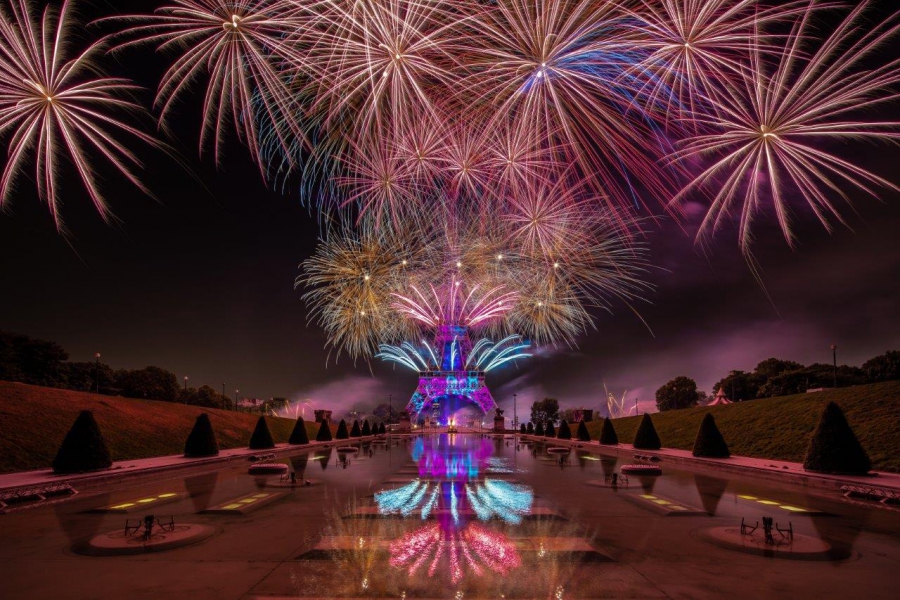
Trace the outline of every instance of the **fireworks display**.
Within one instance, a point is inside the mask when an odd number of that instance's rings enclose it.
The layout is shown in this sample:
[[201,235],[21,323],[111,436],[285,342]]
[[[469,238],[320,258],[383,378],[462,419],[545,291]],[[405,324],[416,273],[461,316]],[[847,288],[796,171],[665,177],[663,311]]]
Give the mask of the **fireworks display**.
[[268,184],[298,190],[328,229],[301,277],[313,318],[322,325],[335,352],[368,359],[385,343],[400,362],[428,358],[401,344],[418,343],[423,325],[465,321],[489,340],[517,334],[535,344],[569,342],[594,325],[597,310],[639,300],[646,291],[642,225],[659,205],[680,218],[687,202],[706,205],[700,238],[736,221],[740,246],[750,254],[754,222],[771,213],[791,245],[797,210],[809,211],[829,229],[854,189],[874,196],[897,185],[860,164],[850,142],[897,140],[898,124],[878,112],[897,98],[900,60],[887,56],[900,28],[900,12],[869,24],[870,1],[850,8],[816,0],[626,0],[618,2],[583,0],[382,0],[307,2],[296,0],[163,0],[156,12],[101,18],[102,39],[73,53],[69,0],[56,11],[37,0],[4,0],[0,21],[0,135],[9,155],[0,188],[5,203],[14,183],[34,171],[38,192],[58,221],[60,163],[71,162],[101,215],[109,216],[92,163],[102,157],[139,187],[138,161],[126,139],[153,140],[115,115],[139,108],[129,99],[130,82],[98,75],[91,60],[103,49],[125,57],[156,49],[165,65],[153,109],[164,133],[185,99],[201,97],[200,150],[211,148],[217,162],[229,130],[247,147]]
[[7,159],[0,182],[0,206],[9,201],[16,179],[27,179],[27,172],[33,169],[39,198],[47,203],[58,228],[63,227],[59,209],[61,202],[59,163],[67,159],[72,163],[96,208],[104,219],[109,220],[111,213],[100,190],[93,160],[103,158],[140,189],[147,192],[137,175],[140,162],[128,147],[135,139],[153,145],[154,141],[148,135],[117,117],[119,113],[141,109],[128,96],[137,88],[127,80],[98,75],[92,62],[101,49],[101,44],[95,43],[75,52],[65,40],[74,25],[68,0],[57,10],[47,6],[38,18],[29,0],[13,0],[0,4],[0,133],[7,144]]

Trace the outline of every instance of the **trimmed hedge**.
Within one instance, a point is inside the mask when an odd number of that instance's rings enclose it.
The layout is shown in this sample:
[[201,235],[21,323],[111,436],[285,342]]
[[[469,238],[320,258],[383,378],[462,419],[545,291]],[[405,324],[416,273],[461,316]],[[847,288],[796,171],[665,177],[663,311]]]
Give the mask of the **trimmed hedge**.
[[539,436],[544,436],[545,434],[545,430],[543,424],[539,421],[535,426],[534,431],[534,435]]
[[804,469],[817,472],[865,475],[871,468],[870,458],[860,443],[839,406],[833,401],[827,404],[811,439],[804,462]]
[[552,422],[548,422],[545,431],[545,436],[548,437],[554,438],[556,437],[556,433],[555,428]]
[[635,449],[653,450],[657,450],[661,449],[661,442],[649,414],[644,413],[643,417],[636,433],[633,445]]
[[349,439],[349,435],[346,423],[343,418],[339,423],[337,431],[334,439],[340,440]]
[[570,428],[566,420],[562,420],[560,424],[559,430],[557,434],[557,439],[566,440],[571,440],[572,436]]
[[378,429],[378,434],[381,435],[385,435],[386,433],[386,427],[384,423],[385,422],[383,422],[379,424]]
[[319,430],[317,433],[316,440],[318,442],[329,442],[333,439],[330,427],[328,421],[323,419],[321,422]]
[[265,418],[261,416],[258,420],[255,428],[249,443],[249,448],[256,450],[275,448],[275,443]]
[[53,471],[57,473],[73,473],[105,469],[111,467],[112,463],[106,442],[91,411],[83,410],[78,416],[70,429],[67,433],[52,463]]
[[618,437],[610,417],[605,417],[602,426],[599,441],[600,445],[618,445],[619,443]]
[[202,413],[197,417],[193,428],[185,441],[184,457],[198,457],[215,456],[219,454],[219,450],[214,431],[207,413]]
[[523,423],[521,424],[520,425],[520,434],[527,434],[527,429],[525,424]]
[[532,422],[528,422],[527,424],[526,431],[527,434],[534,434],[535,432],[535,428],[533,423]]
[[716,424],[712,413],[707,413],[702,420],[693,449],[693,453],[694,457],[726,458],[730,457],[730,452],[726,443],[721,433]]
[[585,423],[582,419],[579,423],[577,431],[576,436],[579,441],[586,442],[590,442],[591,440],[590,435]]
[[371,427],[368,421],[364,420],[362,428],[362,436],[369,436],[373,435]]
[[302,417],[298,417],[294,428],[288,441],[289,444],[296,445],[304,445],[309,443],[309,438],[305,423]]
[[354,420],[350,433],[350,437],[361,437],[362,433],[360,425],[358,420]]

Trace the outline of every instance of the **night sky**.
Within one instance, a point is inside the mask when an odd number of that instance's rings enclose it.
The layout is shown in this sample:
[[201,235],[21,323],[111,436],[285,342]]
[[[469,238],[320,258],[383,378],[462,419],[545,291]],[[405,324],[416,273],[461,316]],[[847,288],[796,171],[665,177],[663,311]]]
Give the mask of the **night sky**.
[[[0,328],[56,341],[68,350],[72,360],[91,361],[95,352],[116,369],[158,365],[190,378],[191,385],[207,384],[252,397],[286,396],[324,405],[371,407],[392,393],[396,405],[407,400],[417,383],[414,374],[381,365],[328,360],[324,335],[308,318],[295,283],[299,264],[314,250],[318,233],[316,220],[293,187],[274,191],[265,186],[248,152],[234,143],[218,169],[209,156],[197,157],[199,105],[180,105],[179,139],[169,140],[181,153],[188,168],[161,153],[139,150],[146,163],[145,180],[158,199],[148,198],[110,172],[103,188],[119,223],[104,225],[75,178],[65,188],[63,214],[70,234],[58,235],[48,211],[25,181],[0,218]],[[805,363],[831,361],[830,343],[838,344],[838,362],[856,365],[889,349],[900,349],[900,312],[895,301],[900,293],[900,195],[884,193],[881,201],[856,195],[845,213],[852,230],[838,224],[833,235],[826,232],[808,211],[797,210],[799,247],[792,251],[772,226],[757,226],[755,250],[768,296],[743,260],[734,230],[723,230],[705,252],[695,246],[693,236],[699,210],[680,226],[661,216],[646,237],[655,267],[647,277],[657,288],[638,309],[653,333],[623,304],[597,321],[598,329],[582,337],[577,348],[542,348],[536,357],[488,378],[500,406],[511,406],[511,395],[518,392],[520,408],[546,395],[556,396],[564,406],[600,407],[604,386],[651,405],[654,390],[675,375],[691,375],[706,392],[731,369],[749,370],[770,355]],[[150,51],[136,51],[105,64],[112,73],[126,75],[153,90],[160,68]],[[898,151],[895,147],[854,145],[850,151],[866,153],[861,164],[896,181]],[[96,9],[82,9],[85,17],[111,13],[116,3],[99,3]],[[154,3],[127,1],[129,11]]]

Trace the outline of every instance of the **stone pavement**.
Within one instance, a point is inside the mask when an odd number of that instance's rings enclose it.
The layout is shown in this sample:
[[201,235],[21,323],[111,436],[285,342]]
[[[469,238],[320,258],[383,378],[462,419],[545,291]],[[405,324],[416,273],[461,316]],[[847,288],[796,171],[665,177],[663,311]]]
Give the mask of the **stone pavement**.
[[598,441],[584,442],[576,440],[562,440],[531,435],[518,435],[524,439],[546,442],[555,445],[587,449],[605,454],[627,457],[642,456],[658,456],[662,463],[684,468],[720,471],[730,473],[748,475],[772,481],[782,481],[812,487],[831,489],[838,489],[843,485],[855,485],[900,491],[900,473],[874,472],[868,476],[861,476],[826,474],[805,471],[801,463],[760,458],[754,458],[734,455],[727,459],[699,458],[693,456],[691,451],[667,448],[655,451],[651,450],[635,450],[631,444],[620,444],[616,446],[601,446]]
[[46,485],[52,483],[70,483],[73,487],[98,484],[111,480],[153,474],[158,472],[217,465],[231,461],[244,460],[254,455],[274,453],[278,458],[304,450],[339,446],[374,440],[376,435],[328,442],[311,442],[306,445],[277,444],[275,448],[266,450],[252,450],[248,448],[237,448],[221,450],[217,456],[200,458],[187,458],[182,455],[175,455],[119,461],[114,462],[110,469],[96,472],[76,474],[55,474],[50,468],[46,469],[0,474],[0,491],[12,488]]

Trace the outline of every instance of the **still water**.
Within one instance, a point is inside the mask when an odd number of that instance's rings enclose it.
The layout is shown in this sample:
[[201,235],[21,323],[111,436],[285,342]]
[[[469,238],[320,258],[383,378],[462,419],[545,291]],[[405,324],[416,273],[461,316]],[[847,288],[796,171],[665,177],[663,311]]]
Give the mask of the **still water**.
[[[672,469],[662,462],[663,475],[635,477],[607,483],[631,458],[601,455],[597,446],[559,453],[546,443],[524,442],[513,437],[465,434],[421,436],[358,444],[355,452],[328,448],[302,451],[284,461],[297,480],[250,476],[245,463],[86,490],[69,502],[0,517],[0,573],[4,598],[186,597],[192,598],[420,598],[821,597],[895,597],[900,551],[900,516],[896,511],[852,504],[833,493],[709,472]],[[131,557],[79,556],[78,545],[92,536],[121,528],[125,520],[145,514],[172,515],[176,522],[214,525],[217,534],[193,546]],[[758,522],[764,516],[806,538],[827,541],[829,550],[813,560],[789,560],[753,555],[715,545],[702,536],[705,530]],[[46,577],[49,564],[56,576]]]

